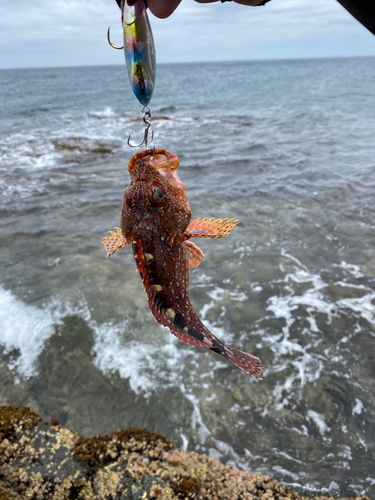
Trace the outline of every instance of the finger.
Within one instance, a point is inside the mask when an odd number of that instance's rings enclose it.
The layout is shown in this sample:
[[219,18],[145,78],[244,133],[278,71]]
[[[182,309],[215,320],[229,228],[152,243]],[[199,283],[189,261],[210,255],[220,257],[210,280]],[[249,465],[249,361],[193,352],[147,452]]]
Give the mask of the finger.
[[257,6],[266,3],[264,0],[234,0],[236,3],[244,5],[253,6]]
[[147,0],[147,4],[150,10],[155,16],[159,18],[164,19],[170,16],[175,10],[178,6],[182,0]]
[[[236,3],[244,5],[255,6],[265,3],[264,0],[234,0]],[[195,0],[196,2],[201,3],[212,3],[220,0]],[[223,0],[226,1],[230,1],[228,0]]]

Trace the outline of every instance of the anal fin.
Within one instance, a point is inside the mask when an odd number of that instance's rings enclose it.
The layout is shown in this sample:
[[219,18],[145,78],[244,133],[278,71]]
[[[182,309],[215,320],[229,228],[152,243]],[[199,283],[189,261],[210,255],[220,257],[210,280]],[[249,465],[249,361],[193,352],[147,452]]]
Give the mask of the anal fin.
[[188,259],[188,263],[190,267],[197,268],[200,264],[202,261],[204,257],[204,255],[201,249],[194,244],[193,242],[189,241],[184,241],[185,245],[187,257]]

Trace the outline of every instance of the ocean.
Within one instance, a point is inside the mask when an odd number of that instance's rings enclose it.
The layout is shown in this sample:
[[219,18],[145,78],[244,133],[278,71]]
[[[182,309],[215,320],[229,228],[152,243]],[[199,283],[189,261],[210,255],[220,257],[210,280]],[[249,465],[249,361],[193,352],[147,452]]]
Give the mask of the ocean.
[[151,104],[156,145],[180,156],[179,171],[194,217],[238,218],[240,226],[226,239],[196,241],[206,256],[201,265],[190,272],[190,295],[193,306],[208,328],[227,344],[259,356],[265,365],[264,382],[255,381],[217,354],[183,344],[153,319],[129,248],[106,260],[101,240],[118,224],[123,192],[129,181],[127,164],[134,152],[126,143],[127,137],[139,143],[143,135],[141,107],[130,89],[125,66],[0,70],[0,404],[26,405],[86,436],[133,426],[165,434],[176,446],[204,453],[240,468],[267,473],[299,492],[340,496],[375,493],[375,58],[342,58],[336,59],[158,65],[155,91]]

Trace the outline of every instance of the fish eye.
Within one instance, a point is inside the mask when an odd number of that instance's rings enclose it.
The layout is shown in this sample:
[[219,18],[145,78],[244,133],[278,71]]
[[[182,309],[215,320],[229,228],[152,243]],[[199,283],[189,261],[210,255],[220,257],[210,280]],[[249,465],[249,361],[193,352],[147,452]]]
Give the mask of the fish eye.
[[159,207],[162,205],[164,196],[162,189],[161,190],[158,186],[154,186],[153,188],[151,200],[151,205],[155,207]]

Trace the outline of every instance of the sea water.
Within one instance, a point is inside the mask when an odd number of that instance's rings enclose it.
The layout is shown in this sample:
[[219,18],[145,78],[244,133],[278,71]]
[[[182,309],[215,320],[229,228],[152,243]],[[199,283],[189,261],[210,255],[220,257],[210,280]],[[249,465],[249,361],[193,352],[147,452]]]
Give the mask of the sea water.
[[129,249],[125,248],[106,261],[101,239],[118,224],[124,189],[129,181],[127,163],[134,153],[125,142],[130,133],[133,143],[142,139],[141,108],[130,89],[124,66],[11,70],[0,70],[0,404],[25,405],[83,434],[108,433],[127,426],[142,427],[165,434],[176,446],[198,451],[244,469],[268,473],[299,492],[336,495],[375,494],[375,88],[375,58],[158,65],[156,90],[151,105],[156,145],[180,156],[179,174],[195,217],[239,218],[239,227],[226,239],[196,241],[206,256],[198,269],[191,270],[190,293],[193,306],[210,330],[226,343],[261,357],[265,367],[263,383],[250,378],[217,354],[183,344],[153,319]]

